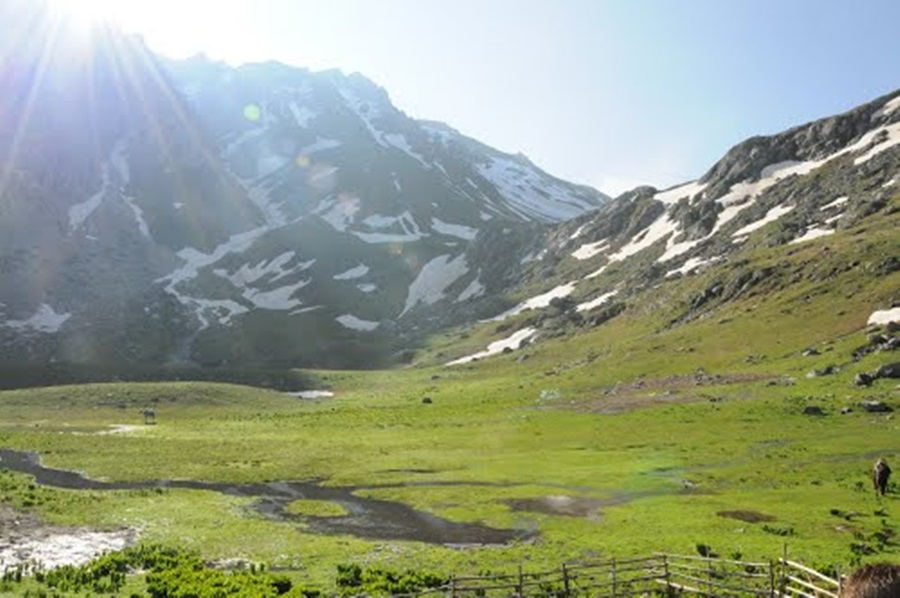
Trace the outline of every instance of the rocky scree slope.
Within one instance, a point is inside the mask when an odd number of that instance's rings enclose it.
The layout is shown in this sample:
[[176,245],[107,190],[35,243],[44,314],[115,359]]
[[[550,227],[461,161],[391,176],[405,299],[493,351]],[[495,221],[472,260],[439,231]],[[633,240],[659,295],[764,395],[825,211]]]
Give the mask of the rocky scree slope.
[[165,363],[367,366],[383,364],[426,332],[484,310],[514,281],[518,270],[493,271],[492,252],[509,248],[557,223],[595,209],[609,199],[597,191],[552,177],[521,156],[504,154],[439,123],[414,120],[392,106],[386,92],[361,75],[309,71],[270,62],[233,68],[198,57],[182,62],[157,58],[140,41],[104,28],[87,37],[43,12],[42,5],[20,2],[6,16],[1,79],[17,98],[0,117],[0,157],[4,166],[0,202],[0,362]]

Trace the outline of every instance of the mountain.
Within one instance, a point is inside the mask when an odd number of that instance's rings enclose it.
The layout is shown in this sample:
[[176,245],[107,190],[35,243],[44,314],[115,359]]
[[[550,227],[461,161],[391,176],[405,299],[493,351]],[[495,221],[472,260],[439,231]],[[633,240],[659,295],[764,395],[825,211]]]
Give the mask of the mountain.
[[816,311],[830,330],[855,330],[873,313],[894,314],[899,301],[900,238],[895,234],[900,189],[900,91],[838,115],[737,144],[701,178],[666,190],[641,186],[614,199],[547,174],[523,156],[500,152],[441,123],[412,119],[392,105],[387,92],[360,74],[309,71],[272,62],[233,68],[199,56],[180,62],[157,57],[139,40],[102,27],[87,34],[48,16],[40,3],[15,1],[3,6],[1,82],[12,98],[0,124],[0,364],[208,365],[374,367],[415,360],[462,363],[555,338],[570,339],[625,321],[635,330],[698,330],[712,318],[735,322],[772,297]]
[[[467,331],[433,358],[439,362],[463,363],[502,351],[506,352],[556,337],[575,338],[617,318],[653,337],[667,331],[693,338],[715,317],[723,325],[714,332],[722,337],[749,329],[762,340],[772,333],[758,327],[764,321],[778,333],[810,341],[830,332],[844,334],[872,323],[900,321],[900,129],[900,92],[895,92],[842,114],[805,124],[773,136],[751,138],[734,147],[698,180],[662,190],[644,186],[623,194],[595,211],[550,228],[507,257],[507,265],[524,264],[517,286],[510,294],[517,305],[494,313],[488,333]],[[600,348],[616,343],[601,331],[588,342]],[[783,306],[752,327],[767,302]],[[742,342],[749,348],[757,339],[743,335]],[[470,335],[481,339],[479,347],[466,340]],[[806,328],[814,321],[820,330]],[[642,322],[652,323],[649,333]]]
[[184,61],[165,60],[151,53],[140,40],[102,27],[87,33],[46,12],[42,3],[12,2],[5,17],[1,81],[15,99],[0,117],[0,352],[2,363],[165,363],[366,366],[384,364],[429,332],[487,310],[515,279],[517,270],[496,271],[489,254],[601,206],[608,198],[595,190],[554,178],[522,156],[499,152],[440,123],[412,119],[392,105],[386,92],[361,75],[310,71],[271,62],[234,68],[199,57]]

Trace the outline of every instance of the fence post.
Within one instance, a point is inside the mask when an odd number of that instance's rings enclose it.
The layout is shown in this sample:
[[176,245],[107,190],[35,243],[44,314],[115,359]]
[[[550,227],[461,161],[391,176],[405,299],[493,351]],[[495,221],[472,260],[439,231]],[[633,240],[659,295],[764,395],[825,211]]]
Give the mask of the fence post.
[[518,583],[517,594],[519,598],[523,598],[524,594],[524,588],[523,569],[521,564],[519,564],[518,569]]
[[567,567],[564,562],[562,565],[562,570],[564,586],[564,595],[568,598],[570,595],[570,584]]
[[707,596],[713,596],[713,584],[712,580],[713,576],[713,567],[711,558],[707,557]]
[[670,583],[670,573],[667,553],[662,555],[664,576],[666,587],[666,596],[672,596],[672,589]]
[[612,590],[612,598],[616,598],[617,594],[617,580],[616,563],[616,559],[612,557],[611,564]]
[[457,584],[456,577],[452,575],[451,580],[451,597],[453,598],[457,598],[458,595],[457,590]]
[[769,574],[770,594],[770,598],[774,598],[776,596],[775,575],[775,567],[774,562],[770,558],[769,565]]

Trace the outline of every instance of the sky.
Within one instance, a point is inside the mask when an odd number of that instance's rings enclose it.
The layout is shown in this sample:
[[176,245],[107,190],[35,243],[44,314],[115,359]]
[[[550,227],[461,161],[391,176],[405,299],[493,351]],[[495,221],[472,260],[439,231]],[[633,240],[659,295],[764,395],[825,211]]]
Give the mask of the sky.
[[503,151],[523,153],[549,173],[614,194],[644,183],[662,188],[700,177],[729,147],[750,136],[772,133],[851,108],[900,87],[900,2],[895,0],[55,0],[73,10],[89,10],[115,17],[125,29],[142,34],[151,49],[175,58],[199,53],[234,64],[272,59],[317,71],[332,68],[362,73],[386,89],[395,105],[412,117],[439,120]]

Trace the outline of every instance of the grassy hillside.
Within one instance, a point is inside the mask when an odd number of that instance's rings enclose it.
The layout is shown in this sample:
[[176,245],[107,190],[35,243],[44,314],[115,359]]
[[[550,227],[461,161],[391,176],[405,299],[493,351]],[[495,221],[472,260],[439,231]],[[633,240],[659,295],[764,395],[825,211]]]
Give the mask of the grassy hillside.
[[[276,391],[202,382],[121,383],[0,391],[0,447],[39,452],[46,466],[73,470],[102,481],[196,480],[242,484],[296,480],[318,481],[324,489],[406,505],[451,522],[517,530],[522,538],[503,545],[455,545],[321,532],[321,519],[362,517],[346,499],[301,499],[288,504],[285,517],[260,509],[252,497],[199,489],[68,490],[36,486],[24,473],[0,473],[0,502],[41,515],[48,524],[106,529],[136,528],[144,541],[182,546],[216,562],[242,558],[284,568],[294,579],[330,588],[338,563],[452,573],[514,570],[519,564],[538,569],[564,561],[665,551],[693,554],[702,543],[721,555],[766,560],[783,554],[813,565],[844,569],[862,561],[899,558],[897,484],[885,498],[875,498],[868,477],[876,456],[899,462],[898,422],[892,413],[869,413],[860,404],[871,399],[900,409],[897,380],[879,378],[869,388],[854,385],[854,376],[897,361],[897,352],[859,350],[880,345],[897,331],[865,329],[869,313],[897,302],[900,213],[896,195],[879,217],[829,237],[785,248],[752,243],[742,256],[696,275],[658,281],[619,299],[625,310],[607,320],[573,317],[558,305],[542,313],[526,312],[506,322],[483,323],[431,339],[412,367],[390,371],[312,373],[318,386],[335,392],[335,397],[304,401]],[[523,326],[538,326],[542,338],[519,351],[461,366],[441,366]],[[576,301],[609,288],[604,274]],[[156,410],[158,425],[142,426],[140,409]]]

